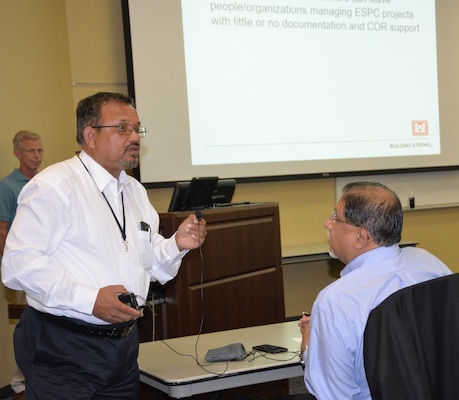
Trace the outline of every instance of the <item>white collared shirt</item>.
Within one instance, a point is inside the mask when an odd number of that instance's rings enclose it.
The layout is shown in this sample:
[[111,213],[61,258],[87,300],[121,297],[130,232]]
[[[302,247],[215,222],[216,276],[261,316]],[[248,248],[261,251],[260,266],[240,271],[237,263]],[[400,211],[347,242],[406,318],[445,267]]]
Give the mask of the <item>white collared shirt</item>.
[[[185,251],[179,251],[174,236],[167,240],[157,233],[159,228],[159,216],[150,203],[145,188],[137,181],[123,171],[118,180],[82,151],[79,156],[48,167],[32,179],[19,195],[17,213],[7,238],[2,264],[2,280],[7,287],[26,292],[28,304],[40,311],[66,316],[97,324],[106,323],[91,314],[99,289],[109,285],[123,285],[130,291],[146,300],[150,279],[164,283],[176,276]],[[127,250],[121,232],[101,191],[105,194],[121,225],[123,225],[121,196],[123,192],[126,229]],[[145,230],[145,224],[149,224],[150,230]]]

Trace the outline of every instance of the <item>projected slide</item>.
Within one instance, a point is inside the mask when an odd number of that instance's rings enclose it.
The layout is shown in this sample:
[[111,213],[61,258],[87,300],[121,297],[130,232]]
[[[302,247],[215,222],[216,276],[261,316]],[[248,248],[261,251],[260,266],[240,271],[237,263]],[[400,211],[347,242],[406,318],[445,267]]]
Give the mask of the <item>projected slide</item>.
[[231,164],[287,161],[390,157],[440,154],[440,144],[435,23],[435,4],[433,0],[291,0],[210,1],[206,0],[182,0],[182,12],[192,165]]

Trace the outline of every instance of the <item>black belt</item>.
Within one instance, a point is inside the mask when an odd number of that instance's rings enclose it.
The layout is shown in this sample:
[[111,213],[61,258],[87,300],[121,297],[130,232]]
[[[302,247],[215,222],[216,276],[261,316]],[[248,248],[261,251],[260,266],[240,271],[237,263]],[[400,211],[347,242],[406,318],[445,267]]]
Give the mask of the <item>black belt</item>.
[[35,310],[46,320],[74,331],[93,336],[105,338],[110,338],[114,339],[121,338],[128,336],[136,325],[136,319],[123,324],[101,325],[92,324],[81,321],[63,316],[57,316]]

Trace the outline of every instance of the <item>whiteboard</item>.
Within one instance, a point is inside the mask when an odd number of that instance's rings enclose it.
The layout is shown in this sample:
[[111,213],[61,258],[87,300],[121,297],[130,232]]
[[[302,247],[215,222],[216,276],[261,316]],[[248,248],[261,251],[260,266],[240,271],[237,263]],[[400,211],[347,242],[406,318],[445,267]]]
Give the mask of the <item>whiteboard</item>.
[[415,208],[434,208],[455,206],[459,206],[459,170],[454,170],[450,171],[443,171],[414,173],[360,176],[336,178],[335,185],[335,191],[336,201],[340,198],[343,187],[349,182],[362,181],[374,181],[379,182],[387,186],[395,192],[399,197],[403,207],[409,209],[409,198],[412,194],[415,199]]

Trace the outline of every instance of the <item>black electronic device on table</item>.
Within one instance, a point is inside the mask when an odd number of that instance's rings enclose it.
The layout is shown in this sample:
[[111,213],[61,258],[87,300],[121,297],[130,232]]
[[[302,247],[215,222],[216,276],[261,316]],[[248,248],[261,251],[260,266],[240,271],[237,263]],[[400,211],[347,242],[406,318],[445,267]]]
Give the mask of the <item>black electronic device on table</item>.
[[266,353],[275,354],[286,352],[288,351],[288,349],[284,347],[273,345],[267,344],[263,344],[261,345],[253,346],[252,350]]

